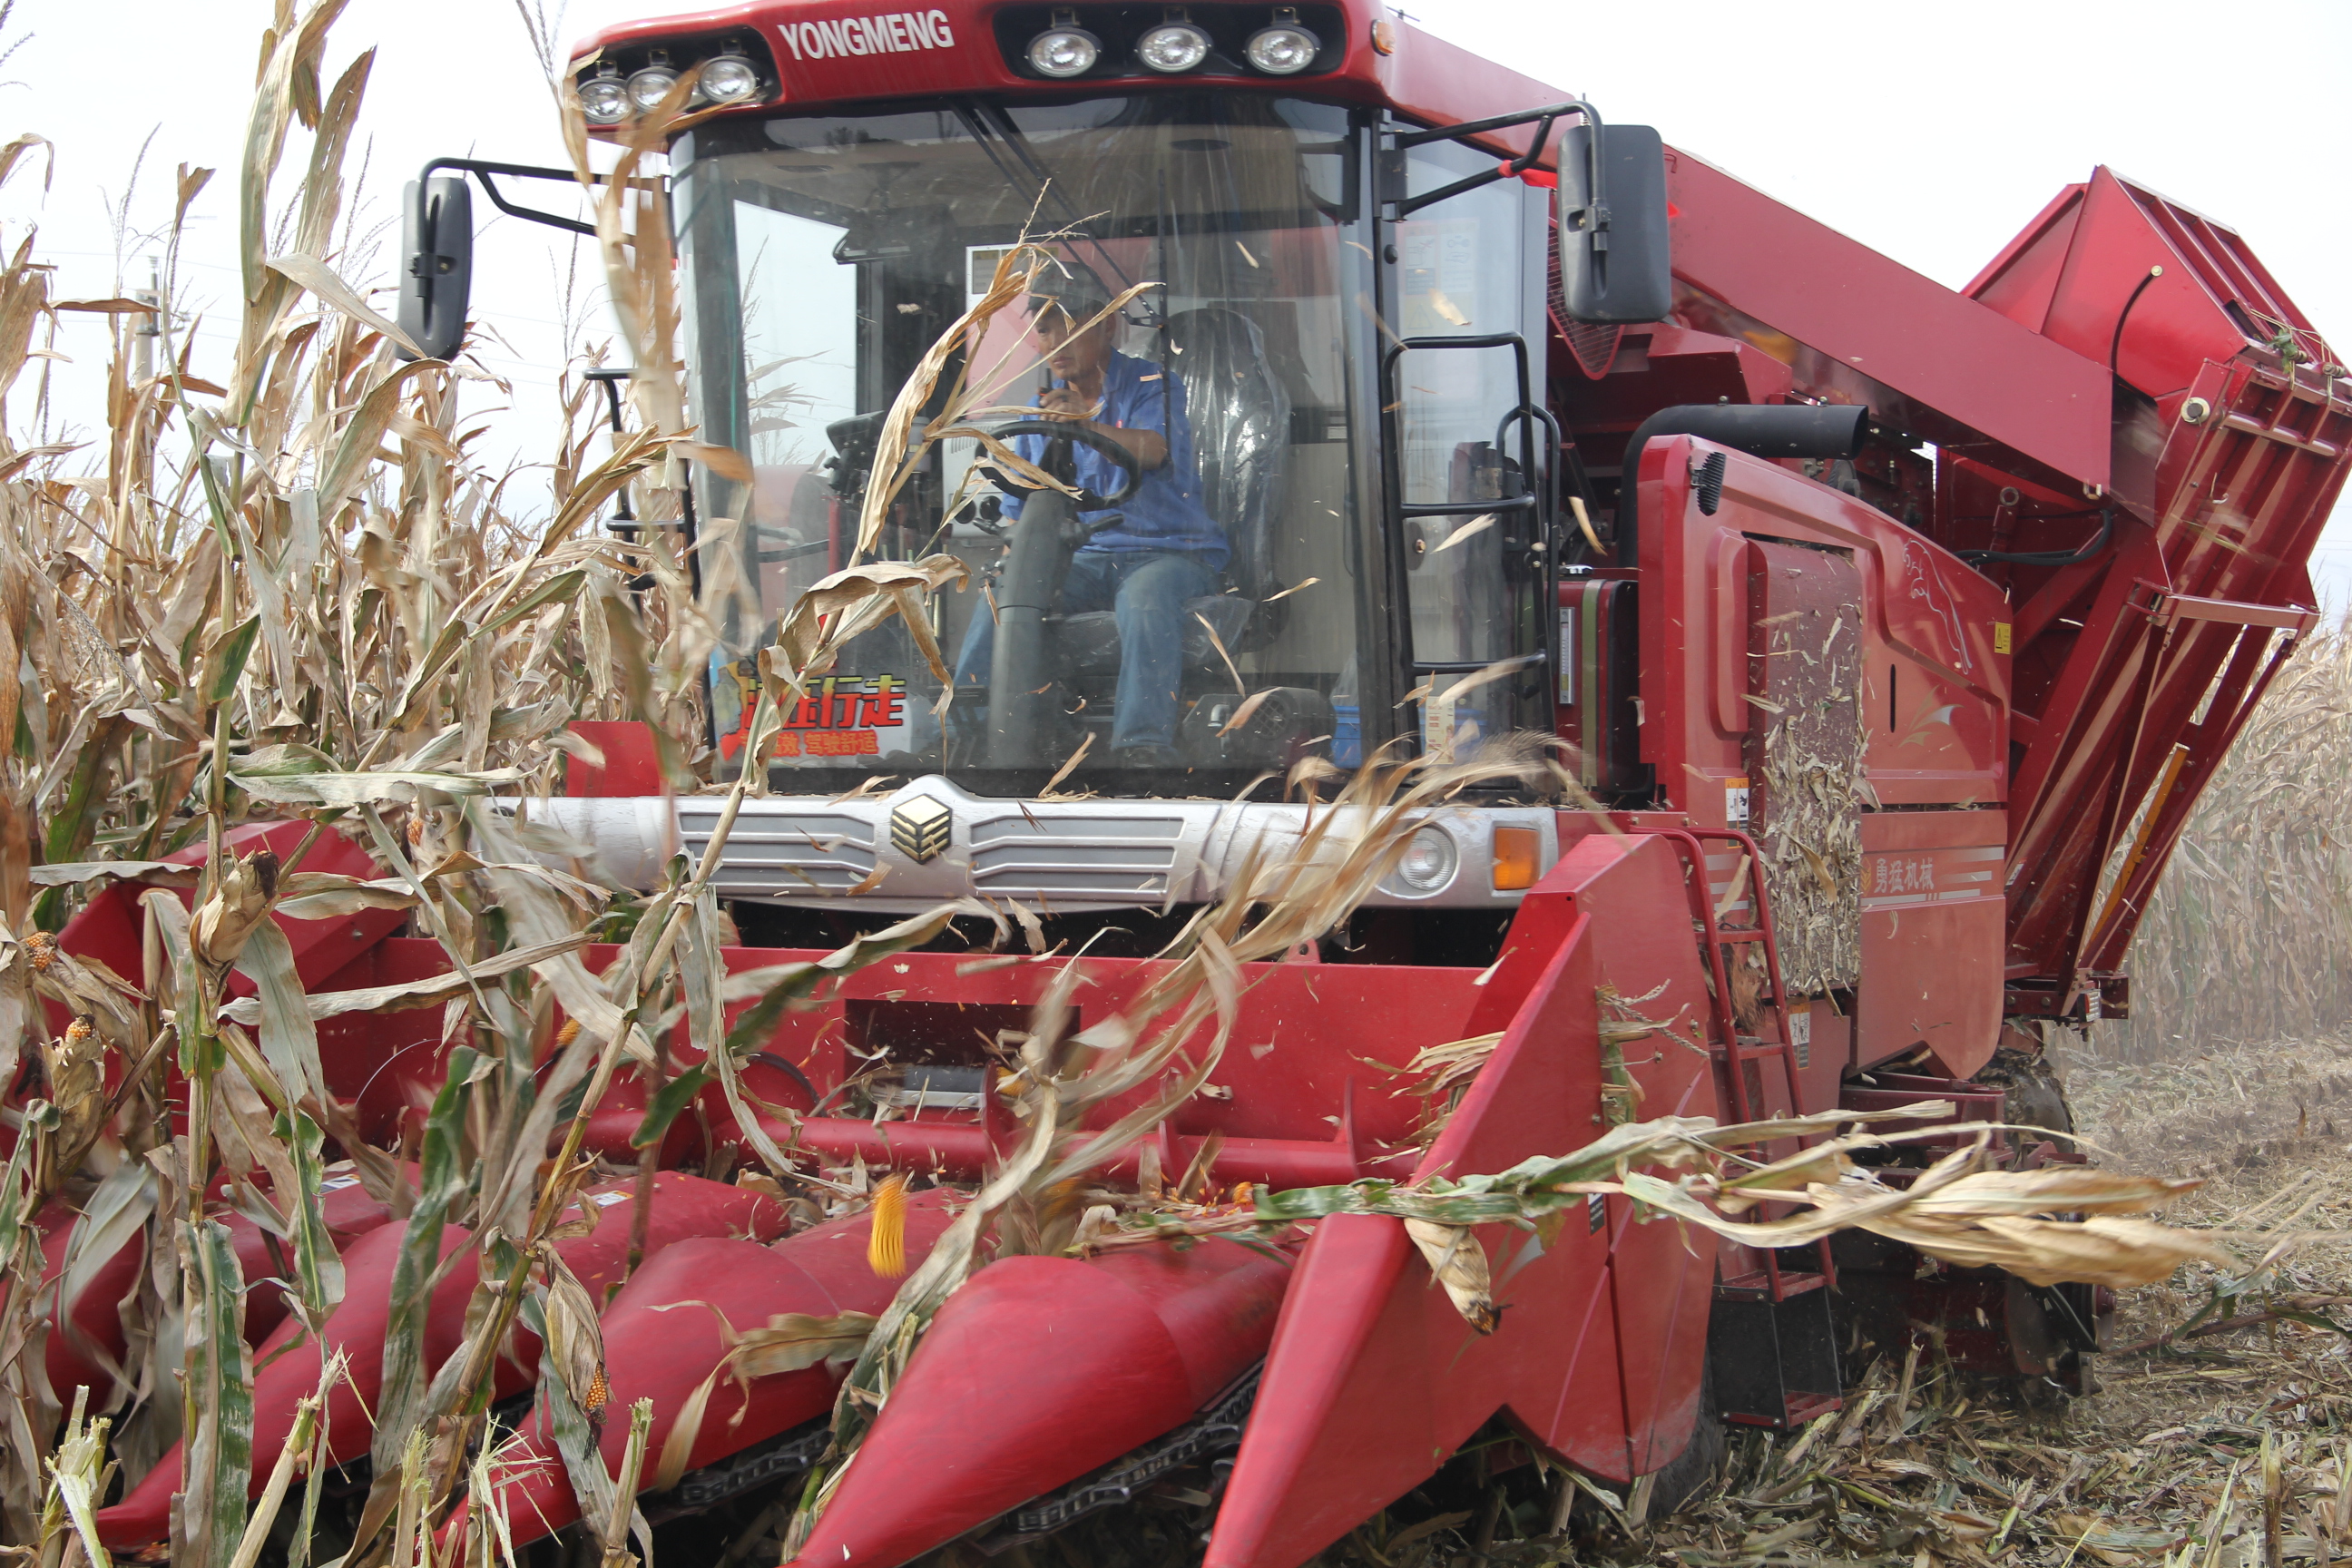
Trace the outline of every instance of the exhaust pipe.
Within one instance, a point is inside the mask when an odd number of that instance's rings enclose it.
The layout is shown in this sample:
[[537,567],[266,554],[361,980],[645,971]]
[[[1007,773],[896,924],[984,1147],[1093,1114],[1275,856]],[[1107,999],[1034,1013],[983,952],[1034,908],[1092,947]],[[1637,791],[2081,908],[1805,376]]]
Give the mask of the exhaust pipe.
[[1684,405],[1662,408],[1643,422],[1629,439],[1622,460],[1612,558],[1618,567],[1639,567],[1637,505],[1639,468],[1643,448],[1652,437],[1688,435],[1767,459],[1805,458],[1850,459],[1858,455],[1868,435],[1871,414],[1867,406],[1828,405]]

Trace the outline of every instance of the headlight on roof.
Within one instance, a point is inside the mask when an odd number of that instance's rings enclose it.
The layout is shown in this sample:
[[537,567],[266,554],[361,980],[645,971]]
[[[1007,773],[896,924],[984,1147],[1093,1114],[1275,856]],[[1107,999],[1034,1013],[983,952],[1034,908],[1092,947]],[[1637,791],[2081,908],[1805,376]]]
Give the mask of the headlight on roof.
[[1146,31],[1136,47],[1136,57],[1143,65],[1155,71],[1171,74],[1192,71],[1204,61],[1213,44],[1207,32],[1186,20],[1172,20]]
[[630,106],[626,87],[617,68],[609,63],[600,68],[599,74],[578,86],[578,93],[585,119],[591,125],[606,126],[617,124],[628,117]]
[[658,52],[655,62],[633,74],[627,80],[627,95],[634,109],[640,113],[651,112],[658,107],[675,87],[679,75]]
[[730,50],[703,63],[698,82],[699,91],[704,99],[713,103],[731,104],[748,101],[759,94],[761,80],[757,68],[740,52]]
[[1075,78],[1091,70],[1100,58],[1101,41],[1093,34],[1076,25],[1075,12],[1056,12],[1054,25],[1032,39],[1025,53],[1030,65],[1041,74],[1055,79]]
[[1277,8],[1275,24],[1254,33],[1244,47],[1244,56],[1254,68],[1270,75],[1292,75],[1307,69],[1321,51],[1321,41],[1317,36],[1297,24],[1295,9]]

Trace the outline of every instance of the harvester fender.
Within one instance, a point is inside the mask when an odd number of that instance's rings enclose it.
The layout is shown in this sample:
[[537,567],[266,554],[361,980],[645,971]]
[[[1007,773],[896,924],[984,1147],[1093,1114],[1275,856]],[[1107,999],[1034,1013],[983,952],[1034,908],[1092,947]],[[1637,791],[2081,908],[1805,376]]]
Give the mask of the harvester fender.
[[[1548,1453],[1607,1479],[1622,1481],[1671,1461],[1695,1430],[1714,1252],[1712,1237],[1664,1223],[1633,1225],[1622,1198],[1596,1201],[1548,1240],[1502,1225],[1481,1227],[1501,1321],[1481,1337],[1436,1289],[1401,1221],[1365,1215],[1326,1219],[1307,1243],[1270,1349],[1263,1383],[1207,1551],[1206,1568],[1293,1568],[1423,1480],[1498,1412]],[[1416,1172],[1419,1177],[1499,1172],[1530,1156],[1570,1152],[1621,1121],[1716,1113],[1717,1098],[1705,1042],[1708,1001],[1679,859],[1668,842],[1597,835],[1576,845],[1530,894],[1514,929],[1559,931],[1549,963]]]
[[[771,1247],[719,1238],[679,1242],[641,1268],[601,1315],[613,1409],[628,1409],[641,1397],[655,1403],[646,1452],[660,1455],[694,1390],[717,1374],[687,1462],[689,1469],[709,1465],[826,1414],[834,1401],[844,1369],[824,1364],[742,1380],[720,1372],[729,1346],[719,1320],[739,1331],[753,1330],[783,1314],[880,1313],[896,1293],[902,1277],[876,1275],[868,1260],[868,1212],[797,1232]],[[499,1499],[514,1546],[525,1545],[577,1520],[579,1505],[539,1408],[507,1451]],[[905,1260],[918,1267],[951,1220],[946,1190],[934,1189],[909,1197],[905,1222]],[[603,1435],[604,1464],[617,1474],[629,1433],[626,1422],[607,1421]],[[446,1528],[462,1530],[462,1514]]]
[[1087,1259],[1030,1256],[1001,1259],[977,1273],[942,1309],[856,1455],[796,1561],[827,1568],[893,1568],[1117,1458],[1187,1421],[1264,1355],[1293,1271],[1288,1258],[1219,1238],[1181,1252],[1160,1243]]
[[[315,1339],[305,1335],[299,1321],[287,1321],[255,1353],[253,1453],[274,1457],[282,1447],[300,1400],[316,1391],[327,1351],[342,1348],[352,1357],[348,1374],[329,1392],[328,1463],[341,1466],[368,1453],[383,1387],[383,1351],[390,1324],[392,1284],[407,1227],[385,1225],[359,1240],[345,1257],[345,1297]],[[782,1205],[747,1190],[675,1173],[660,1173],[644,1241],[648,1258],[676,1241],[707,1237],[771,1237],[786,1224]],[[635,1200],[633,1180],[589,1190],[577,1206],[598,1220],[594,1231],[557,1243],[556,1251],[594,1299],[625,1276]],[[424,1362],[429,1373],[462,1347],[466,1310],[479,1277],[468,1230],[449,1225],[441,1237],[441,1257],[465,1250],[431,1294],[424,1332]],[[112,1549],[133,1550],[164,1538],[171,1496],[181,1481],[180,1454],[176,1447],[121,1502],[98,1514],[101,1539]],[[534,1381],[540,1359],[538,1338],[517,1325],[510,1353],[499,1356],[493,1375],[494,1398],[509,1397]],[[261,1495],[270,1467],[257,1463],[251,1493]]]
[[[43,1226],[44,1284],[62,1287],[51,1310],[45,1365],[53,1394],[68,1409],[75,1386],[90,1388],[93,1406],[101,1405],[113,1381],[108,1366],[120,1366],[128,1342],[120,1310],[147,1256],[142,1236],[131,1236],[101,1262],[85,1264],[70,1282],[64,1279],[67,1260],[81,1224],[68,1205],[58,1200],[45,1208],[38,1223]],[[264,1282],[283,1279],[291,1258],[291,1244],[279,1241],[275,1252],[261,1227],[240,1212],[217,1215],[228,1230],[247,1289],[244,1338],[257,1345],[287,1318],[288,1305],[283,1289]],[[320,1215],[339,1253],[393,1217],[390,1207],[367,1191],[355,1176],[339,1173],[328,1177],[320,1197]]]

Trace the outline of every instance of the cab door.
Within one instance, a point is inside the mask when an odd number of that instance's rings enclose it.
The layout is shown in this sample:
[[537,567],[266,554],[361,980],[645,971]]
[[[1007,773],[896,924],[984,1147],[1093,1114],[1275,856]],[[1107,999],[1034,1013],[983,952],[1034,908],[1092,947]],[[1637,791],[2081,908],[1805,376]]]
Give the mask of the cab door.
[[1403,689],[1420,694],[1415,707],[1423,751],[1466,755],[1481,740],[1522,729],[1551,731],[1552,618],[1541,611],[1549,601],[1559,437],[1544,404],[1543,311],[1549,193],[1506,178],[1433,202],[1422,198],[1495,166],[1494,153],[1441,140],[1386,149],[1381,397],[1387,546],[1397,583]]

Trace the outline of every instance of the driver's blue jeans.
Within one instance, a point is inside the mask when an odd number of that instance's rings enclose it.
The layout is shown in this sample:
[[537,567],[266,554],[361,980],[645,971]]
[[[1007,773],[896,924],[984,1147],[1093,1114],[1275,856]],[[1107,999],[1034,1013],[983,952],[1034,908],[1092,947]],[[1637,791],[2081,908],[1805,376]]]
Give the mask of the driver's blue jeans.
[[[1121,648],[1111,747],[1174,745],[1181,674],[1185,601],[1216,593],[1219,576],[1193,556],[1177,552],[1082,550],[1075,554],[1056,607],[1064,615],[1114,610]],[[990,681],[995,627],[984,598],[971,621],[957,660],[956,685],[985,687]]]

